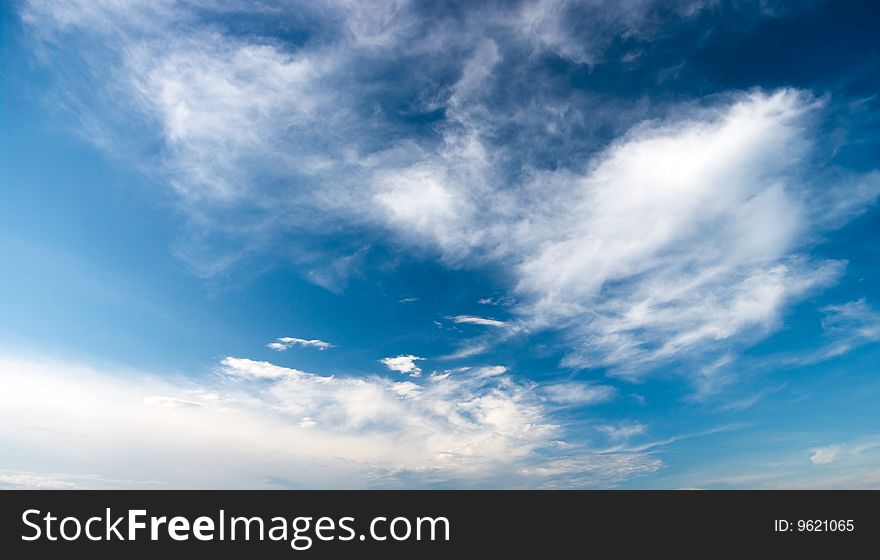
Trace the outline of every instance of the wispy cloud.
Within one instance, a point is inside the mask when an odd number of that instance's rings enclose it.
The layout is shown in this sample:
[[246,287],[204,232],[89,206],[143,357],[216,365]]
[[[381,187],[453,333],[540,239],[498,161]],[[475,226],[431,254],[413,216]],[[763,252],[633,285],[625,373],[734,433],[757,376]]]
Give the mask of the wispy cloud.
[[847,353],[858,347],[868,343],[880,341],[880,314],[867,303],[865,299],[861,299],[843,304],[826,306],[821,310],[824,315],[822,322],[825,337],[825,341],[820,347],[798,356],[786,359],[789,364],[800,365],[825,361]]
[[831,463],[838,459],[841,449],[839,446],[828,446],[826,447],[819,448],[812,450],[809,461],[815,465],[822,465]]
[[456,360],[470,358],[485,353],[491,349],[491,344],[488,340],[470,340],[460,344],[458,348],[449,354],[440,357],[437,359],[446,360]]
[[623,422],[625,423],[601,425],[596,428],[612,441],[627,440],[634,437],[645,434],[646,430],[646,425],[639,422]]
[[782,351],[745,362],[750,368],[768,370],[781,367],[792,368],[824,362],[844,355],[867,344],[880,341],[880,313],[868,303],[865,298],[841,304],[828,305],[820,308],[822,331],[821,335],[812,340],[812,345],[793,351]]
[[614,398],[616,391],[613,387],[605,385],[594,385],[586,383],[572,382],[547,385],[542,390],[544,395],[551,401],[562,404],[575,405],[587,405],[600,404],[609,401]]
[[502,327],[506,327],[510,326],[509,323],[498,320],[476,316],[466,315],[459,315],[451,317],[451,319],[454,323],[461,324],[461,323],[478,325],[483,326]]
[[816,448],[809,450],[810,456],[810,462],[814,465],[820,465],[829,464],[841,460],[846,460],[855,457],[874,455],[880,450],[880,438],[876,436],[869,437],[846,443],[838,443]]
[[719,426],[702,431],[675,435],[662,439],[647,442],[636,445],[630,444],[624,440],[618,440],[616,444],[602,451],[602,452],[617,453],[627,452],[632,453],[645,453],[655,451],[669,446],[679,441],[719,434],[743,429],[745,425],[741,423],[733,423]]
[[716,466],[704,465],[698,470],[683,472],[677,479],[690,481],[691,485],[708,488],[801,489],[880,489],[880,469],[877,465],[880,458],[880,438],[874,433],[843,442],[811,448],[805,451],[796,440],[781,450],[757,459],[751,456],[742,462],[725,462]]
[[465,371],[469,371],[472,376],[479,379],[480,378],[493,377],[505,374],[508,370],[507,366],[495,365],[493,366],[486,366],[474,368],[469,368]]
[[787,387],[784,385],[776,385],[759,390],[751,392],[743,396],[738,396],[733,398],[729,398],[723,403],[718,408],[723,411],[741,411],[749,409],[756,405],[769,395],[780,392]]
[[490,297],[485,297],[478,299],[477,303],[483,305],[503,306],[508,307],[513,306],[516,302],[514,298],[510,295],[500,295],[502,296]]
[[272,350],[283,351],[295,346],[301,346],[305,347],[316,348],[319,350],[324,350],[335,347],[333,345],[324,341],[316,339],[305,339],[290,337],[281,337],[275,341],[267,344],[266,346]]

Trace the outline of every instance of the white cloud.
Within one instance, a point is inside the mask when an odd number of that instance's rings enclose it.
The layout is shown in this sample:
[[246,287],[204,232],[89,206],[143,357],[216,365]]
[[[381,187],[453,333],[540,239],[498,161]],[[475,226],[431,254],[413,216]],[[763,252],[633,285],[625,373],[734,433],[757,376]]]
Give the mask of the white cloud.
[[671,484],[681,483],[706,488],[793,489],[797,490],[810,489],[820,490],[827,489],[880,489],[880,440],[876,433],[867,433],[847,442],[815,448],[808,450],[810,461],[804,461],[804,451],[797,436],[788,445],[779,450],[780,441],[774,437],[772,446],[763,446],[769,454],[759,456],[747,455],[738,460],[725,457],[716,464],[704,463],[697,469],[682,472],[669,480]]
[[319,264],[306,272],[305,278],[309,281],[334,293],[341,293],[351,277],[359,274],[365,250],[361,249],[352,254],[344,255],[330,259],[325,259]]
[[152,27],[156,19],[166,17],[180,17],[180,12],[174,9],[173,2],[163,1],[134,0],[125,2],[113,0],[38,0],[25,3],[22,7],[22,18],[29,23],[39,27],[41,32],[49,34],[80,26],[87,27],[102,33],[110,33],[114,31],[113,25],[127,20],[132,28],[141,29]]
[[221,360],[221,366],[220,370],[223,374],[233,377],[251,379],[274,380],[284,378],[289,376],[300,377],[309,375],[299,370],[279,366],[266,361],[256,361],[248,359],[232,357],[226,357]]
[[424,358],[412,355],[399,355],[395,357],[389,357],[383,358],[380,362],[386,366],[390,370],[408,374],[413,377],[418,377],[422,371],[415,363],[417,361],[426,360]]
[[158,119],[168,158],[167,167],[171,184],[184,196],[197,199],[230,200],[253,194],[256,170],[248,163],[275,160],[276,165],[263,170],[306,174],[322,165],[314,154],[296,150],[297,162],[291,160],[292,153],[282,151],[278,141],[285,129],[301,129],[309,124],[327,99],[326,92],[318,95],[314,88],[320,74],[332,64],[318,55],[291,54],[269,44],[258,45],[209,34],[196,34],[185,39],[170,37],[163,41],[131,46],[125,61],[134,92],[142,110]]
[[556,489],[603,486],[608,479],[621,481],[658,471],[664,465],[659,459],[650,455],[637,453],[617,453],[608,455],[594,454],[554,459],[538,466],[530,466],[522,469],[521,474],[539,479],[544,478],[547,482],[541,487]]
[[848,444],[835,444],[810,450],[812,453],[809,460],[815,465],[826,464],[842,460],[852,461],[852,459],[865,455],[872,458],[876,453],[877,449],[880,449],[880,439],[876,437],[865,438]]
[[562,404],[571,405],[588,405],[599,404],[612,400],[616,392],[614,388],[610,386],[600,385],[593,385],[586,383],[568,382],[550,385],[543,387],[543,392],[550,401]]
[[319,350],[324,350],[335,347],[333,345],[324,341],[316,339],[305,339],[290,337],[282,337],[266,345],[269,348],[278,351],[283,351],[295,346],[299,346],[315,348]]
[[867,343],[880,341],[880,314],[863,299],[838,305],[830,305],[823,308],[824,317],[822,323],[826,335],[830,340],[825,346],[815,351],[811,357],[811,361],[820,361],[843,354],[854,348]]
[[82,474],[59,472],[36,472],[4,470],[0,468],[0,489],[45,490],[68,490],[91,489],[96,490],[112,488],[154,488],[161,485],[157,480],[108,479],[92,474]]
[[0,488],[13,489],[44,490],[63,490],[78,489],[82,487],[68,480],[68,475],[50,475],[38,473],[23,473],[19,472],[5,473],[0,472]]
[[821,322],[823,331],[819,344],[804,351],[782,353],[773,360],[769,360],[769,366],[799,366],[823,362],[843,355],[865,344],[880,341],[880,314],[864,298],[842,304],[824,306],[820,310],[823,315]]
[[482,337],[480,338],[467,340],[459,344],[457,348],[451,353],[438,357],[441,360],[456,360],[470,358],[488,352],[492,347],[494,341]]
[[467,315],[460,315],[451,317],[452,321],[459,324],[461,323],[497,327],[506,327],[510,325],[506,322],[493,319]]
[[[651,1],[623,2],[611,0],[596,0],[589,2],[579,2],[575,0],[539,0],[522,3],[509,20],[510,27],[537,52],[550,51],[558,56],[579,64],[593,65],[603,60],[605,48],[616,38],[623,37],[630,39],[651,37],[656,30],[656,21],[651,16],[651,12],[656,3]],[[685,19],[696,15],[713,2],[701,0],[665,3],[664,9],[671,10],[677,18]],[[576,25],[576,21],[590,20],[590,26]]]
[[573,322],[583,346],[569,357],[570,363],[603,363],[625,367],[700,350],[744,332],[766,332],[775,326],[784,304],[833,279],[841,268],[835,263],[814,263],[791,256],[804,223],[803,196],[794,194],[801,187],[791,167],[801,160],[807,148],[801,134],[804,115],[815,106],[810,98],[791,90],[769,95],[753,94],[704,119],[638,129],[599,156],[586,175],[570,178],[565,200],[570,212],[551,214],[555,225],[534,232],[544,239],[534,254],[528,253],[521,265],[520,292],[532,295],[528,310],[537,320],[553,324]]
[[826,306],[821,310],[826,314],[822,322],[823,328],[831,332],[844,332],[848,334],[869,340],[877,340],[880,336],[880,314],[867,303],[865,298],[843,304]]
[[[658,459],[630,452],[597,456],[583,446],[562,445],[566,428],[554,420],[530,384],[521,383],[498,369],[460,369],[446,377],[435,377],[425,383],[395,382],[376,377],[338,377],[324,376],[242,358],[224,358],[221,376],[182,380],[130,371],[120,374],[72,363],[3,358],[0,362],[0,444],[8,457],[0,484],[56,488],[70,483],[85,487],[242,488],[270,487],[283,479],[290,487],[420,487],[445,482],[461,487],[608,486],[660,467]],[[201,406],[155,407],[145,401],[153,394],[182,395]],[[75,473],[57,477],[21,474],[36,472]]]
[[[844,270],[844,262],[809,258],[803,253],[819,231],[832,225],[827,218],[849,191],[859,192],[851,211],[861,210],[880,192],[880,182],[871,174],[849,182],[848,191],[826,186],[811,173],[812,123],[824,105],[803,91],[742,94],[704,109],[691,108],[689,116],[636,127],[590,161],[581,171],[532,172],[530,180],[511,189],[493,188],[484,155],[470,162],[472,178],[453,181],[471,186],[464,196],[478,207],[493,208],[492,214],[451,211],[432,227],[421,214],[404,225],[393,219],[390,224],[431,239],[449,260],[503,257],[517,279],[518,312],[528,329],[559,328],[572,348],[562,365],[581,367],[610,366],[617,376],[639,377],[666,363],[685,360],[732,364],[738,350],[776,330],[787,307],[814,291],[834,283]],[[714,392],[731,377],[729,369],[691,366],[700,393]],[[471,112],[455,112],[470,146],[481,146],[479,123]],[[462,170],[442,152],[433,164]],[[444,179],[444,192],[457,189]],[[475,318],[461,322],[487,323]],[[440,188],[434,178],[426,183]]]
[[415,383],[407,381],[408,382],[399,382],[391,384],[390,390],[401,397],[405,398],[414,399],[419,397],[421,391],[421,387]]
[[451,251],[466,252],[475,241],[469,238],[469,233],[456,228],[461,216],[471,214],[473,211],[466,197],[455,189],[456,180],[449,177],[446,169],[434,166],[419,165],[408,168],[378,172],[375,179],[379,192],[376,196],[376,201],[387,211],[381,219],[394,227],[398,227],[427,240],[440,243]]
[[473,368],[467,368],[475,377],[479,378],[499,376],[505,373],[509,370],[506,366],[497,365],[493,366],[488,366]]
[[633,437],[645,434],[646,430],[646,425],[639,422],[628,422],[611,425],[603,425],[597,426],[597,429],[604,434],[612,441],[627,440]]
[[812,450],[812,454],[810,457],[810,461],[815,465],[829,464],[837,460],[840,454],[841,450],[840,446],[834,445],[820,448]]

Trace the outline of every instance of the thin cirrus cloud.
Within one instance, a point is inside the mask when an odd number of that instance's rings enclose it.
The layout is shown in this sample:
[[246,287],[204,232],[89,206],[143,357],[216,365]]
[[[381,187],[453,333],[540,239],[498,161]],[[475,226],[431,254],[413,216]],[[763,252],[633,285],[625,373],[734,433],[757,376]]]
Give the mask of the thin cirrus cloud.
[[837,460],[841,452],[840,446],[834,445],[820,448],[818,448],[812,451],[812,455],[810,457],[810,462],[815,465],[820,465],[829,464]]
[[793,351],[779,352],[750,365],[755,368],[786,367],[796,367],[824,362],[848,353],[864,345],[880,341],[880,313],[864,298],[847,302],[828,305],[820,308],[822,333],[810,347]]
[[627,440],[631,438],[646,434],[647,425],[639,422],[625,422],[621,423],[598,426],[597,429],[609,439],[613,441]]
[[[679,482],[683,486],[707,488],[802,489],[876,489],[880,483],[880,437],[875,433],[849,441],[819,446],[804,450],[797,438],[788,445],[780,445],[779,439],[774,438],[774,444],[766,447],[777,448],[757,468],[752,457],[727,462],[714,468],[689,470],[673,479],[673,484]],[[766,468],[768,464],[778,465],[778,468]]]
[[[398,382],[378,377],[326,376],[244,358],[226,357],[218,366],[216,377],[177,379],[132,372],[122,376],[101,368],[69,362],[4,358],[0,362],[0,407],[5,421],[0,426],[0,445],[13,456],[41,456],[40,472],[1,472],[0,484],[21,487],[274,487],[283,479],[291,486],[309,487],[431,485],[443,480],[460,486],[555,487],[614,484],[658,470],[663,464],[653,455],[629,451],[598,454],[581,445],[563,445],[565,425],[527,383],[517,380],[502,367],[460,368],[422,380]],[[170,402],[186,402],[199,406],[165,406]],[[131,464],[138,464],[138,477],[132,478]]]
[[285,351],[295,346],[299,346],[311,348],[315,348],[319,350],[326,350],[334,347],[334,345],[324,341],[316,339],[305,339],[290,337],[280,337],[275,341],[267,344],[266,346],[271,349],[277,351]]
[[476,316],[464,315],[459,315],[451,317],[451,319],[454,323],[461,324],[471,324],[483,326],[500,327],[506,327],[510,326],[509,323],[498,320]]
[[834,463],[839,461],[844,462],[851,462],[855,459],[861,458],[865,458],[866,462],[875,466],[877,465],[876,458],[877,453],[880,448],[880,440],[875,433],[874,435],[854,441],[823,446],[809,450],[811,464],[816,465],[824,465]]
[[560,404],[573,405],[592,405],[604,403],[613,399],[616,392],[613,387],[604,385],[593,385],[585,383],[571,382],[569,383],[549,385],[543,388],[543,393],[549,400]]
[[873,342],[880,341],[880,313],[863,298],[845,303],[825,306],[821,310],[823,314],[822,325],[826,340],[823,345],[789,361],[797,364],[821,362],[846,353],[859,346]]

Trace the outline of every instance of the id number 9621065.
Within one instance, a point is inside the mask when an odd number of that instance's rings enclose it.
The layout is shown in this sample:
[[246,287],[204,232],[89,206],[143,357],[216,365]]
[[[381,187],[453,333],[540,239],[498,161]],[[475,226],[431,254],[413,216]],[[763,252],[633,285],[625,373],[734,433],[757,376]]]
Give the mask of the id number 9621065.
[[792,520],[778,519],[774,521],[774,532],[853,532],[855,529],[854,520],[818,519],[808,519]]

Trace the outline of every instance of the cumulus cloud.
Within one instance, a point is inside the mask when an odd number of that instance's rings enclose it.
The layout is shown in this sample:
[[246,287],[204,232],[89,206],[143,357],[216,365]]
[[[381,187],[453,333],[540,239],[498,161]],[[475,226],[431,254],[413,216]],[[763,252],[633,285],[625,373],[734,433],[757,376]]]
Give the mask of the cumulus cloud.
[[[226,358],[221,365],[223,375],[184,380],[127,371],[124,375],[73,363],[4,358],[0,364],[0,445],[8,452],[7,471],[0,471],[0,485],[28,487],[87,487],[240,488],[271,487],[282,479],[291,487],[367,487],[426,486],[448,482],[460,486],[540,487],[607,486],[661,468],[657,457],[630,452],[596,454],[582,445],[563,445],[566,429],[536,395],[532,384],[517,380],[500,368],[460,369],[422,381],[396,382],[378,377],[325,376],[243,358]],[[199,406],[154,406],[163,402],[196,402]],[[41,457],[37,474],[24,457]]]
[[305,339],[290,337],[281,337],[275,341],[267,344],[266,346],[272,350],[283,351],[295,346],[301,346],[305,347],[316,348],[319,350],[325,350],[334,347],[334,345],[324,341],[316,339]]
[[380,362],[386,366],[389,370],[401,373],[408,374],[413,377],[417,377],[420,376],[422,371],[415,363],[417,361],[426,360],[424,358],[412,355],[399,355],[395,357],[389,357],[383,358]]

